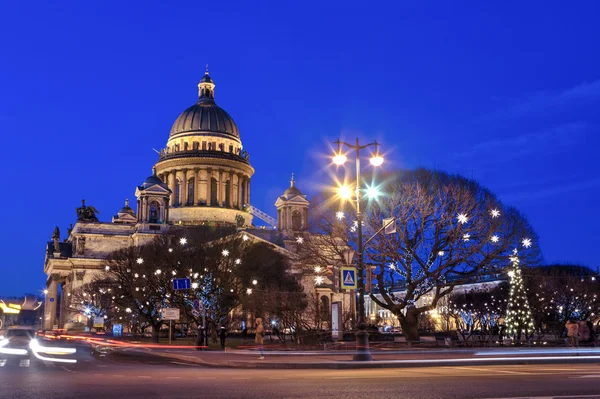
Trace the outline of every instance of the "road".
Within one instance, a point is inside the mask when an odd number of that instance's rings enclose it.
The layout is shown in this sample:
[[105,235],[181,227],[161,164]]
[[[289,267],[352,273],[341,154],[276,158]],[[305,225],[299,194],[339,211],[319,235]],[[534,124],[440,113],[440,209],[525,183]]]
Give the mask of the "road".
[[572,398],[600,398],[600,364],[569,364],[464,367],[434,367],[356,370],[267,370],[208,368],[179,364],[167,361],[149,363],[141,359],[125,360],[94,356],[88,347],[79,346],[76,356],[78,364],[60,364],[39,360],[31,355],[23,356],[0,355],[0,398],[200,398],[204,397],[217,398],[376,398],[380,397],[401,398],[472,398],[557,397],[571,395],[580,395]]

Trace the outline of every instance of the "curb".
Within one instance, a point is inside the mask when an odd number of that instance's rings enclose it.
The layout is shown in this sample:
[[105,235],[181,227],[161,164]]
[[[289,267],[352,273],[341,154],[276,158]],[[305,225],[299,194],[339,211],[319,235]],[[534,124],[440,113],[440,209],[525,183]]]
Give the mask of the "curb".
[[[360,362],[349,360],[344,360],[329,362],[304,362],[294,363],[286,362],[254,361],[226,361],[217,363],[211,362],[192,356],[179,355],[171,353],[164,353],[131,351],[130,353],[151,357],[175,360],[197,366],[220,368],[263,369],[371,369],[394,368],[436,367],[459,366],[519,365],[554,364],[600,363],[600,356],[566,356],[544,357],[500,358],[479,358],[433,359],[388,360]],[[265,357],[269,359],[268,352]]]

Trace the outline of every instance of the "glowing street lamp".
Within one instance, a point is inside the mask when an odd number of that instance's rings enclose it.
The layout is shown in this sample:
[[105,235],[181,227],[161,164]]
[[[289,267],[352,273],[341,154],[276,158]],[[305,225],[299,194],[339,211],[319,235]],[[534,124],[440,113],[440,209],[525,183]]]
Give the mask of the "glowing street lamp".
[[[356,333],[357,343],[356,353],[352,359],[362,361],[368,361],[373,360],[369,349],[368,332],[366,331],[365,314],[365,305],[364,298],[365,290],[363,278],[364,273],[363,252],[363,240],[362,233],[363,215],[360,208],[361,195],[360,186],[361,181],[360,160],[360,150],[370,147],[375,147],[375,151],[370,158],[370,163],[374,166],[381,166],[384,161],[383,155],[379,154],[377,141],[364,145],[360,145],[357,137],[355,144],[351,144],[338,140],[334,143],[337,144],[337,151],[333,157],[333,162],[337,165],[343,165],[347,160],[346,156],[341,150],[342,145],[355,151],[356,181],[354,197],[356,204],[357,256],[358,276],[357,280],[358,286],[357,322],[358,332]],[[347,186],[343,186],[338,189],[338,193],[341,198],[350,199],[352,194],[349,195]],[[368,187],[366,193],[369,198],[375,198],[380,194],[376,187]],[[335,215],[340,219],[339,213]]]
[[379,190],[374,186],[369,186],[371,187],[367,187],[366,193],[369,198],[372,199],[376,199],[380,194]]
[[346,185],[341,185],[343,186],[338,187],[338,194],[340,197],[341,198],[345,200],[348,200],[352,198],[352,191],[350,187]]

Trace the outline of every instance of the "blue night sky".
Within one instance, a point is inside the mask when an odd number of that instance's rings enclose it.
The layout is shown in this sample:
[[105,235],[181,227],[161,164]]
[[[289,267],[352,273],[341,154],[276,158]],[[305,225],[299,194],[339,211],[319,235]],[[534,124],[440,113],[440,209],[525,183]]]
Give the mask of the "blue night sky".
[[539,235],[545,262],[577,262],[595,268],[600,217],[596,204],[600,193],[597,153],[600,143],[600,23],[599,1],[415,2],[311,1],[294,2],[144,1],[110,2],[5,1],[0,8],[0,128],[5,145],[0,164],[5,185],[2,234],[0,296],[40,291],[46,283],[43,271],[44,249],[56,224],[64,235],[82,198],[101,211],[100,219],[108,222],[149,174],[157,157],[152,148],[163,148],[175,117],[196,101],[197,85],[207,62],[216,85],[216,102],[234,117],[256,172],[252,181],[252,205],[275,216],[274,202],[287,186],[293,171],[299,187],[310,195],[331,182],[325,170],[330,143],[338,137],[382,142],[389,168],[426,166],[458,173],[478,180],[527,216]]

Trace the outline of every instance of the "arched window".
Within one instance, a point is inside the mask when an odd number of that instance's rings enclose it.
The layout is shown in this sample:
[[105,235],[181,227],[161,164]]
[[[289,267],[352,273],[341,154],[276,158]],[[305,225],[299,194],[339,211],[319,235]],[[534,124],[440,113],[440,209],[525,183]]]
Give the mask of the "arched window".
[[197,151],[199,148],[199,142],[194,141],[193,144],[193,150]]
[[225,184],[225,206],[229,207],[231,206],[230,189],[230,180],[227,180]]
[[303,226],[302,214],[298,210],[294,210],[292,213],[292,230],[302,230]]
[[180,206],[182,203],[182,196],[183,192],[182,187],[182,181],[177,178],[175,190],[175,206]]
[[184,151],[188,151],[188,146],[189,146],[187,142],[184,142]]
[[218,206],[218,204],[217,197],[218,199],[217,192],[217,181],[213,176],[211,179],[211,205],[214,206]]
[[159,217],[160,213],[159,212],[160,208],[158,203],[156,201],[152,201],[149,206],[149,217],[148,219],[149,223],[160,223]]
[[190,178],[188,181],[187,192],[187,199],[188,197],[187,205],[193,205],[194,203],[194,195],[195,189],[194,191],[195,184],[195,180],[194,178]]

